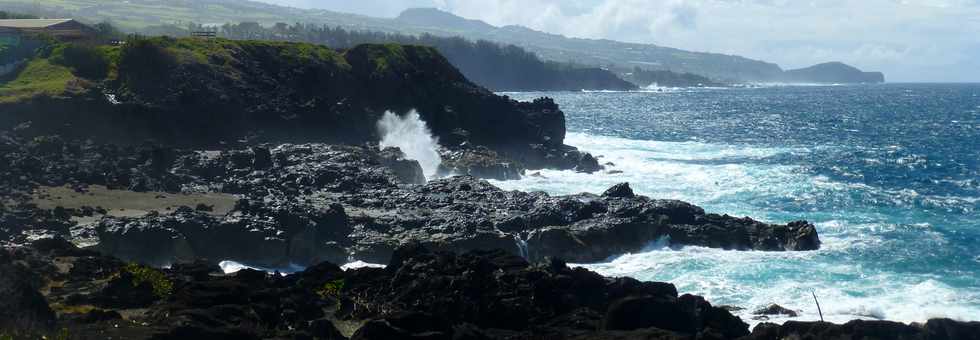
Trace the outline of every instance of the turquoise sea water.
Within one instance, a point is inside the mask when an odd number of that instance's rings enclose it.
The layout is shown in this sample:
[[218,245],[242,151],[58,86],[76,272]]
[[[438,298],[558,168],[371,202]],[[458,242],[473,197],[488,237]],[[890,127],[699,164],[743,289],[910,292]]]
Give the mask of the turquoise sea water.
[[630,182],[636,192],[653,197],[680,199],[700,205],[710,212],[751,217],[776,223],[805,219],[817,225],[824,245],[820,251],[781,253],[727,251],[694,247],[666,247],[661,243],[652,243],[647,251],[584,266],[608,275],[673,282],[681,292],[701,294],[716,304],[736,305],[751,310],[774,302],[803,312],[801,319],[818,319],[811,292],[816,292],[828,321],[873,318],[915,322],[934,317],[980,320],[980,85],[934,84],[891,84],[872,86],[821,86],[726,89],[671,89],[632,93],[612,92],[505,93],[515,99],[528,100],[542,96],[554,97],[568,116],[569,134],[567,143],[601,156],[617,171],[590,175],[556,171],[541,171],[544,178],[530,177],[520,181],[494,183],[507,189],[541,190],[556,194],[603,191],[618,182]]

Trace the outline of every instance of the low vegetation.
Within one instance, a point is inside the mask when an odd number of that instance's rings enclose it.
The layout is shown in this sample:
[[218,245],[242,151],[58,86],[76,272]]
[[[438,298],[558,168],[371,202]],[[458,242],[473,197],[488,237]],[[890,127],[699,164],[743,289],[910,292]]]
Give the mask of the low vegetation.
[[[280,23],[270,27],[266,27],[254,22],[245,22],[237,24],[227,24],[218,28],[218,36],[236,40],[288,41],[308,43],[327,46],[334,49],[348,49],[361,44],[385,45],[376,47],[383,55],[398,56],[398,45],[416,45],[433,47],[444,56],[471,81],[493,90],[570,90],[591,89],[628,89],[636,87],[619,78],[612,72],[598,68],[540,60],[535,54],[513,45],[504,45],[484,40],[472,41],[458,37],[443,37],[427,34],[415,35],[393,34],[378,32],[347,30],[339,27],[303,24],[288,25]],[[160,26],[152,28],[146,33],[185,36],[191,32],[211,29],[192,24],[188,27],[170,26]],[[384,73],[389,65],[383,60],[379,60],[377,72]]]
[[14,79],[0,85],[0,103],[7,102],[14,102],[44,96],[53,97],[65,93],[70,83],[76,79],[69,68],[51,62],[50,58],[38,58],[27,63]]
[[123,270],[133,276],[133,285],[138,286],[144,284],[149,284],[152,286],[154,295],[160,298],[164,298],[169,296],[173,293],[174,287],[174,283],[162,272],[153,268],[133,263],[129,263]]
[[87,83],[94,81],[100,81],[108,77],[111,65],[110,54],[111,48],[59,43],[51,40],[43,39],[25,41],[17,48],[31,52],[24,52],[24,58],[16,58],[24,61],[20,69],[14,72],[6,81],[0,80],[0,103],[21,101],[41,97],[53,97],[60,96],[66,93],[84,88]]
[[338,298],[341,292],[345,286],[345,279],[337,279],[326,283],[319,289],[316,292],[320,297],[325,298]]

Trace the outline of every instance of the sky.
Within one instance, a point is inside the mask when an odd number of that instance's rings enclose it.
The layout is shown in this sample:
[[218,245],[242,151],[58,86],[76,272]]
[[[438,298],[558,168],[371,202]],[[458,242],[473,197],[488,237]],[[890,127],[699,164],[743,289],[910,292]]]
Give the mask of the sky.
[[688,50],[733,54],[777,63],[786,69],[804,67],[823,62],[841,61],[868,71],[883,71],[891,82],[912,81],[980,82],[980,0],[262,0],[268,2],[304,8],[318,8],[383,17],[394,17],[404,9],[414,7],[436,7],[467,18],[482,20],[494,25],[520,25],[547,32],[582,38],[605,38],[622,41],[655,44]]

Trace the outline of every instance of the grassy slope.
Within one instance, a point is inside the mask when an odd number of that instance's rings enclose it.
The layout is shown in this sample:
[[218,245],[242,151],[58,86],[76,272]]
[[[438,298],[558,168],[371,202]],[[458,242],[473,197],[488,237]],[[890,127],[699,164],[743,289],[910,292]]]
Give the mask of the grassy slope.
[[[204,74],[219,74],[240,83],[241,64],[240,56],[251,55],[248,51],[263,50],[278,53],[271,58],[286,70],[312,64],[329,65],[341,72],[349,72],[351,68],[343,54],[320,45],[301,43],[255,41],[237,41],[222,39],[205,39],[156,37],[145,40],[148,44],[159,47],[178,64],[198,66],[208,70]],[[103,83],[107,85],[126,85],[116,80],[126,81],[126,76],[120,77],[119,70],[126,48],[105,46],[95,50],[109,62],[107,74],[98,77],[84,76],[73,65],[76,61],[65,55],[65,46],[54,46],[46,57],[43,52],[30,61],[16,76],[0,80],[0,103],[18,102],[42,96],[60,96],[72,91],[76,91],[90,83]],[[388,72],[391,65],[406,65],[404,46],[391,44],[366,46],[372,57],[376,76]],[[438,52],[430,49],[416,49],[434,55]]]
[[57,96],[65,93],[69,85],[76,78],[68,67],[52,63],[49,58],[38,58],[29,62],[23,70],[14,79],[0,85],[0,103],[16,102],[41,96]]

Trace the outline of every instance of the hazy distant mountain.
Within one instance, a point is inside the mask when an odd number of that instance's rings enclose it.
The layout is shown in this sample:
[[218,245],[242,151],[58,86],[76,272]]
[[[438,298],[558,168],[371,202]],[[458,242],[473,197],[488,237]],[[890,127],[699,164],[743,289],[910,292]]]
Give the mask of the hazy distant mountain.
[[[40,7],[49,13],[63,13],[90,20],[110,20],[126,29],[139,29],[147,26],[167,24],[244,22],[249,21],[270,25],[280,22],[336,25],[348,29],[407,34],[427,33],[439,36],[460,36],[472,40],[481,39],[520,46],[547,60],[605,67],[627,73],[638,67],[648,70],[669,70],[678,73],[690,73],[705,76],[717,81],[754,82],[779,82],[788,79],[777,64],[737,56],[712,53],[693,52],[650,44],[628,43],[606,40],[570,38],[517,26],[497,27],[478,20],[470,20],[433,8],[408,9],[395,19],[379,18],[321,10],[305,10],[242,0],[39,0]],[[34,0],[0,0],[0,4],[12,10],[38,8]],[[812,73],[794,73],[793,79]],[[798,79],[802,82],[819,82],[815,79]],[[827,82],[846,82],[835,78]]]
[[435,34],[458,34],[471,38],[483,39],[518,45],[536,53],[545,59],[631,70],[636,66],[652,70],[669,70],[677,72],[700,74],[714,79],[733,81],[773,81],[783,72],[778,65],[742,57],[721,54],[692,52],[649,44],[626,43],[608,40],[570,38],[560,35],[546,33],[519,26],[496,27],[483,22],[464,19],[443,11],[430,9],[410,9],[395,19],[398,23]]
[[864,72],[851,66],[838,62],[832,62],[815,65],[807,68],[793,70],[789,70],[784,73],[784,81],[792,83],[797,82],[832,83],[881,83],[885,81],[884,73],[878,72]]

